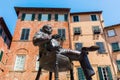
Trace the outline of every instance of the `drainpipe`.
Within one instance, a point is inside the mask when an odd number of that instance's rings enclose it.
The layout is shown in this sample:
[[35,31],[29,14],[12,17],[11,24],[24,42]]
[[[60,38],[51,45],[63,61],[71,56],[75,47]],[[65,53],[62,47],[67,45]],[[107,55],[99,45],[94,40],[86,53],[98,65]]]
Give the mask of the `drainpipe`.
[[68,30],[69,42],[69,48],[72,49],[72,44],[70,43],[72,43],[71,39],[72,41],[71,37],[71,33],[70,26],[70,11],[68,14]]
[[113,67],[113,70],[116,78],[115,67],[113,63],[112,54],[111,56],[112,52],[111,54],[109,47],[108,46],[107,36],[106,38],[104,27],[103,24],[103,20],[102,22],[101,18],[99,14],[100,23],[103,31],[103,37],[105,38],[105,42],[108,52],[108,53],[110,57],[111,63]]

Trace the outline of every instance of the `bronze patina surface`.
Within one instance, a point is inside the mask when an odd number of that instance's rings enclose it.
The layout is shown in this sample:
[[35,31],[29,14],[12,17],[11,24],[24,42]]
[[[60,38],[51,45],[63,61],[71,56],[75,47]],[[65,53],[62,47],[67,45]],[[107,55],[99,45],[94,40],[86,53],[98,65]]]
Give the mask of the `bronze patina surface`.
[[52,72],[56,73],[55,74],[55,80],[59,80],[58,73],[58,72],[62,71],[66,71],[69,70],[71,75],[71,80],[74,80],[73,71],[73,66],[72,61],[79,61],[83,70],[84,73],[87,80],[92,80],[92,77],[95,73],[91,65],[87,56],[89,51],[94,51],[99,49],[99,47],[95,46],[88,47],[84,47],[79,51],[77,50],[65,49],[60,46],[58,39],[62,37],[57,34],[55,35],[51,35],[52,33],[52,29],[51,25],[44,25],[41,30],[34,35],[33,39],[33,43],[34,45],[39,47],[39,58],[40,64],[38,73],[36,77],[36,80],[39,80],[40,75],[41,71],[41,69],[44,69],[49,71],[50,73],[49,80],[51,80],[52,76]]

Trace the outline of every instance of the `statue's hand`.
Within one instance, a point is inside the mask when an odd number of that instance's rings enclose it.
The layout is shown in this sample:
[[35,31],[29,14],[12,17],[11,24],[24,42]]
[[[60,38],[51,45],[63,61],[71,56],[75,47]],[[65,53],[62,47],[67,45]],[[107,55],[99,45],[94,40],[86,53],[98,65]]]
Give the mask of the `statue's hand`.
[[60,35],[56,34],[51,36],[53,37],[52,38],[56,39],[60,38]]

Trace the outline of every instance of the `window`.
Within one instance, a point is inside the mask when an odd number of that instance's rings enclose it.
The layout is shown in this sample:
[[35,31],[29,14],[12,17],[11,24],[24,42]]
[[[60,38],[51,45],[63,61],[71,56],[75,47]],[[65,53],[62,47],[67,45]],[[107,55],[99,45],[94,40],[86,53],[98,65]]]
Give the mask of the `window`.
[[61,40],[65,40],[66,39],[65,30],[66,29],[58,29],[58,34],[60,35],[61,39]]
[[78,35],[81,34],[80,28],[79,27],[75,27],[74,30],[74,35]]
[[1,26],[0,28],[0,36],[2,36],[2,35],[3,30]]
[[36,59],[36,65],[35,70],[38,71],[39,67],[39,60],[38,62],[39,56],[37,54]]
[[51,14],[39,14],[38,17],[38,21],[50,21],[51,19]]
[[64,15],[58,15],[58,21],[64,21]]
[[85,76],[83,72],[82,68],[77,68],[78,72],[78,80],[86,80]]
[[0,62],[2,60],[3,52],[4,51],[0,50]]
[[34,21],[35,17],[35,14],[27,14],[23,13],[22,15],[22,19],[20,20],[24,21],[22,20],[27,21]]
[[104,43],[102,42],[96,42],[96,45],[100,47],[99,48],[98,53],[102,53],[100,54],[105,53],[106,49],[105,51]]
[[113,52],[120,51],[120,47],[118,42],[114,42],[116,43],[111,43],[112,48]]
[[100,34],[100,30],[99,26],[93,26],[93,33],[96,34]]
[[6,34],[4,37],[4,41],[6,44],[7,39]]
[[2,35],[2,37],[4,41],[5,43],[7,38],[6,35],[6,34],[3,30]]
[[75,50],[81,50],[83,45],[82,43],[75,43]]
[[22,29],[21,38],[20,40],[28,40],[29,36],[30,29]]
[[109,66],[105,66],[107,67],[98,67],[98,71],[99,77],[100,80],[113,80],[111,71]]
[[73,22],[79,22],[79,16],[73,16]]
[[95,15],[91,15],[91,20],[93,21],[97,21],[97,16]]
[[114,36],[116,35],[114,30],[108,30],[107,32],[109,37]]
[[10,44],[10,41],[7,37],[6,43],[8,46],[9,48]]
[[55,21],[67,21],[68,19],[68,15],[66,14],[55,14]]
[[15,70],[20,70],[20,71],[24,70],[25,61],[25,57],[27,56],[24,55],[17,55],[16,58],[14,69]]
[[41,20],[43,21],[48,20],[48,14],[42,14],[42,16]]
[[118,71],[120,71],[120,60],[116,60]]

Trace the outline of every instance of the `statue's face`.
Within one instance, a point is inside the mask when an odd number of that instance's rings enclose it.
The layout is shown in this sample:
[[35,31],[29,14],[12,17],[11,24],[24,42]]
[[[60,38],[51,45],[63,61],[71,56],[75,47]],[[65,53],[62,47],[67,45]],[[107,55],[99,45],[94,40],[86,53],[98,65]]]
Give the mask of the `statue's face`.
[[50,25],[47,25],[43,26],[43,31],[46,33],[51,34],[52,32],[52,27]]

